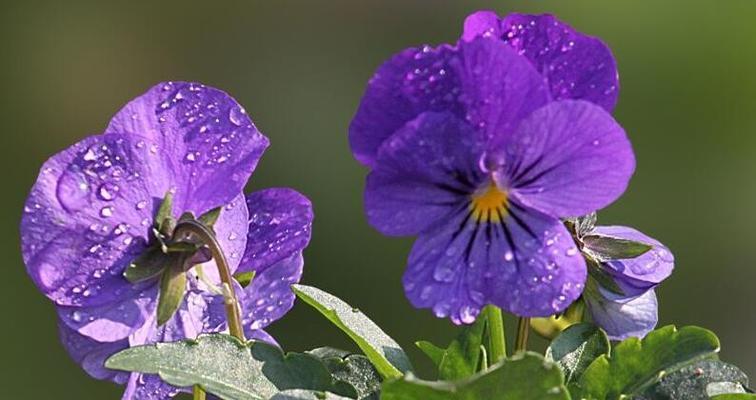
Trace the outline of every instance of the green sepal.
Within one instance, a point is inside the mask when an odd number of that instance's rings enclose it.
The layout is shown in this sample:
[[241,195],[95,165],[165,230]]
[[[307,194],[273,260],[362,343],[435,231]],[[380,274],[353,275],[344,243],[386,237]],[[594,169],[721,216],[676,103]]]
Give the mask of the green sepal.
[[210,210],[200,216],[198,220],[206,226],[212,228],[217,221],[222,211],[222,207],[217,207]]
[[654,246],[644,243],[610,236],[600,235],[593,233],[582,238],[582,242],[584,246],[584,251],[600,261],[606,261],[624,259],[631,259],[642,255],[651,250]]
[[172,257],[171,262],[163,272],[160,283],[160,289],[157,310],[157,325],[162,326],[171,318],[180,307],[186,292],[187,277],[184,267],[187,257],[183,256]]
[[123,273],[124,278],[131,283],[138,283],[157,278],[171,261],[172,256],[163,253],[161,249],[157,248],[150,248],[130,263]]
[[621,287],[617,284],[613,277],[605,268],[600,261],[587,257],[586,262],[588,273],[593,282],[592,283],[590,278],[585,291],[594,290],[598,290],[598,288],[590,287],[590,283],[595,284],[608,291],[621,296],[625,296],[625,294]]
[[247,272],[234,274],[233,276],[238,283],[244,288],[248,287],[252,282],[253,281],[256,274],[255,270]]
[[[169,221],[173,220],[172,214],[173,210],[173,201],[174,195],[172,191],[167,191],[158,209],[155,219],[156,226],[161,233],[168,235],[172,232],[172,228],[166,225]],[[173,222],[175,228],[175,219]]]

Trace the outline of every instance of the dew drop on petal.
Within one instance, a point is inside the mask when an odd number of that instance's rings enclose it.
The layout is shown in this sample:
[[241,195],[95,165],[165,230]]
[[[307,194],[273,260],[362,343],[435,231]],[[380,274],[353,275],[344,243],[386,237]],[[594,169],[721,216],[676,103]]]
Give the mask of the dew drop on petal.
[[84,174],[78,169],[67,169],[61,176],[58,181],[56,189],[56,195],[62,206],[69,211],[76,211],[88,204],[89,200],[90,186]]

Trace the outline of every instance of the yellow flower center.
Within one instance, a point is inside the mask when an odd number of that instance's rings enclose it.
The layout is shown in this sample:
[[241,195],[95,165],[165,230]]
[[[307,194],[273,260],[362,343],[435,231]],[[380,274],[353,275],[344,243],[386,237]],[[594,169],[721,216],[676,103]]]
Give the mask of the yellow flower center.
[[481,222],[491,222],[498,223],[507,213],[507,207],[508,197],[506,192],[497,187],[498,186],[492,181],[489,186],[473,195],[470,207],[472,214],[476,221]]

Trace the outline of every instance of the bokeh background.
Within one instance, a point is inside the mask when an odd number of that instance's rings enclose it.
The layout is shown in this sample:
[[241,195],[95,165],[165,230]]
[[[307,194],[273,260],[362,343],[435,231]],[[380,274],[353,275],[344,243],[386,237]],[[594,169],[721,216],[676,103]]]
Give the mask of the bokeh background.
[[[756,379],[756,316],[754,312],[756,269],[756,179],[756,2],[745,0],[713,1],[430,1],[283,1],[121,2],[47,1],[4,1],[0,7],[0,116],[3,144],[0,248],[4,256],[0,286],[0,386],[5,399],[120,399],[120,387],[88,378],[68,357],[58,342],[53,308],[27,278],[19,251],[18,226],[24,200],[44,159],[89,134],[100,133],[116,109],[161,80],[195,80],[224,89],[237,98],[272,142],[248,189],[286,185],[306,193],[315,203],[314,239],[306,253],[305,281],[337,294],[369,314],[419,360],[413,341],[422,338],[445,344],[454,334],[450,322],[433,318],[429,312],[414,310],[405,299],[399,281],[412,240],[384,238],[367,225],[361,206],[365,170],[350,157],[346,130],[370,75],[389,55],[412,45],[455,41],[465,16],[476,9],[554,13],[580,30],[603,38],[615,52],[621,76],[621,95],[615,116],[626,129],[637,151],[638,169],[625,196],[600,214],[601,223],[631,224],[668,244],[677,256],[677,272],[659,288],[661,323],[694,324],[714,329],[723,342],[722,358],[738,364]],[[351,348],[347,340],[305,305],[300,305],[270,330],[288,350],[302,350],[326,344]],[[429,365],[418,361],[423,372]]]

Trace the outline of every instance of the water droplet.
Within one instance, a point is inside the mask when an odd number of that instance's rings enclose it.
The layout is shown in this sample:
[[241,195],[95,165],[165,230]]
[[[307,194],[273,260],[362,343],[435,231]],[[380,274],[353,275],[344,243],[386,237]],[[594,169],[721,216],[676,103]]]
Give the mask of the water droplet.
[[100,185],[98,189],[98,197],[103,200],[107,201],[111,201],[115,199],[120,188],[115,184],[107,182]]
[[56,188],[56,196],[65,209],[69,211],[76,211],[88,204],[88,200],[90,189],[88,182],[84,174],[78,169],[68,169],[61,175]]
[[105,206],[107,207],[103,207],[100,211],[100,216],[105,218],[109,217],[113,215],[114,208],[111,206]]
[[243,108],[236,106],[230,108],[229,115],[229,119],[234,125],[241,126],[245,125],[246,112]]
[[137,210],[141,210],[145,208],[147,205],[147,201],[143,200],[136,203],[135,207]]

